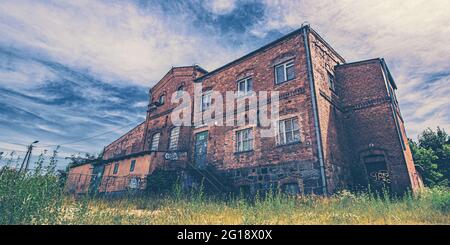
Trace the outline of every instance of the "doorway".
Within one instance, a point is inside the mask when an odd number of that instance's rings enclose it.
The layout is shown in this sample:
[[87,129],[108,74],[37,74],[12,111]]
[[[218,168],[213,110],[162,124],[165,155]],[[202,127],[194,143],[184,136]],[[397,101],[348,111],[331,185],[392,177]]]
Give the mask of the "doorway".
[[383,155],[371,155],[373,156],[368,156],[364,158],[364,163],[366,170],[368,181],[368,185],[371,191],[379,193],[383,192],[383,190],[389,191],[391,182],[390,178],[390,174],[387,168],[385,159]]
[[194,163],[196,168],[203,169],[206,167],[207,142],[208,144],[208,131],[204,131],[196,134],[195,139]]

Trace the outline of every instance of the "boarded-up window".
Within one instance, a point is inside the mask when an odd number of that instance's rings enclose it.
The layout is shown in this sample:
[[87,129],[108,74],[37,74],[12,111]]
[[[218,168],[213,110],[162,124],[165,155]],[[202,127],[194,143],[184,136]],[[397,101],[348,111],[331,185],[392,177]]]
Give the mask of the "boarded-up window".
[[169,151],[170,150],[177,150],[178,146],[178,142],[179,138],[180,127],[175,127],[171,130],[170,135]]
[[151,149],[149,150],[153,151],[157,151],[159,147],[160,133],[155,133],[152,138],[151,145]]

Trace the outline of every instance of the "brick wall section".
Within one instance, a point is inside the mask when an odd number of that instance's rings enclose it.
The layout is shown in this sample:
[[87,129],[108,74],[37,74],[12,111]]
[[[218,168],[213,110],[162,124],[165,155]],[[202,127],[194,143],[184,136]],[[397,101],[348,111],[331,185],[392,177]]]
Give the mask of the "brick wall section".
[[83,165],[82,165],[70,168],[67,179],[65,189],[66,192],[74,194],[80,194],[88,192],[93,168],[92,164],[85,164]]
[[103,157],[104,160],[108,160],[114,158],[131,154],[141,152],[143,148],[144,141],[145,123],[141,123],[141,124],[134,128],[124,135],[106,147],[105,146]]
[[338,55],[315,32],[309,32],[309,42],[311,53],[311,57],[317,101],[318,113],[321,135],[328,192],[332,193],[338,189],[347,188],[351,181],[351,177],[349,165],[348,152],[343,120],[344,114],[340,105],[340,92],[342,88],[335,82],[335,88],[333,91],[329,86],[329,74],[335,76],[334,67],[339,64],[342,64],[346,61]]
[[[129,188],[131,179],[135,178],[139,179],[139,189],[146,189],[145,180],[148,174],[152,174],[150,173],[155,169],[156,163],[153,158],[154,155],[149,154],[141,156],[115,161],[105,164],[101,183],[99,187],[99,192],[112,192],[123,191]],[[132,160],[136,161],[135,163],[134,170],[130,172],[130,168]],[[115,164],[118,164],[118,169],[117,173],[114,173],[114,168]]]
[[[280,100],[280,118],[286,118],[297,117],[299,122],[301,142],[292,145],[278,146],[275,137],[265,138],[260,137],[260,128],[256,125],[249,125],[238,127],[206,127],[195,129],[194,133],[209,131],[207,162],[220,170],[228,172],[228,176],[238,185],[242,184],[246,185],[253,191],[260,189],[266,189],[269,185],[276,186],[281,186],[287,183],[299,184],[301,191],[308,193],[321,191],[319,164],[317,160],[317,150],[313,122],[311,100],[307,71],[306,58],[302,34],[298,33],[289,38],[219,71],[201,80],[203,88],[211,88],[216,91],[220,91],[225,101],[225,91],[237,91],[237,81],[245,77],[253,77],[253,91],[278,91],[282,94],[300,88],[302,93]],[[295,79],[286,82],[275,86],[274,66],[290,59],[294,59],[295,73]],[[235,148],[235,131],[252,127],[254,136],[252,152],[236,153]],[[247,110],[246,114],[251,115],[251,110]],[[223,108],[224,113],[227,108]]]
[[[189,93],[190,97],[193,98],[194,92],[193,80],[200,76],[205,74],[204,70],[196,66],[191,66],[187,67],[175,67],[170,70],[159,83],[151,89],[151,94],[152,96],[151,103],[158,101],[161,95],[165,94],[166,100],[165,105],[158,106],[156,110],[149,110],[146,121],[147,125],[147,130],[144,150],[150,150],[151,146],[151,141],[154,134],[160,133],[160,141],[158,146],[158,150],[162,154],[157,154],[154,161],[158,162],[161,166],[169,164],[176,165],[185,165],[190,156],[192,129],[190,126],[183,126],[180,128],[180,132],[177,151],[180,155],[180,161],[167,161],[164,157],[164,153],[168,151],[170,132],[174,127],[173,123],[171,121],[171,113],[178,104],[176,103],[171,103],[171,98],[173,93],[176,93],[177,89],[182,85],[185,92]],[[193,102],[191,106],[193,109]]]
[[[412,159],[405,160],[405,154],[398,136],[396,125],[394,119],[390,96],[389,96],[385,81],[385,74],[382,67],[382,61],[378,59],[342,65],[336,67],[336,77],[338,82],[343,88],[341,94],[343,107],[348,111],[344,122],[348,136],[349,145],[352,150],[351,154],[352,158],[352,171],[355,182],[364,185],[368,183],[368,179],[366,170],[363,164],[363,158],[372,155],[384,155],[390,176],[392,190],[396,192],[402,192],[410,187],[416,188],[411,182],[410,172],[414,173]],[[400,125],[404,135],[404,127]],[[406,140],[405,135],[402,140]]]

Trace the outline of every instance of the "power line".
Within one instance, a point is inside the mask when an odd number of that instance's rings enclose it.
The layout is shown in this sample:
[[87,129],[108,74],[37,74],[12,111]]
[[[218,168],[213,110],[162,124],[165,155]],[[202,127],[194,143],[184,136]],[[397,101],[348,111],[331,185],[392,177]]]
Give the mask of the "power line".
[[1,141],[0,139],[0,142],[7,144],[16,145],[23,146],[27,146],[29,145],[19,143],[11,142]]
[[12,149],[1,147],[0,148],[1,149],[6,151],[17,152],[25,152],[27,151],[17,150]]
[[101,133],[100,134],[91,136],[77,140],[63,143],[59,144],[47,145],[41,146],[37,146],[34,148],[43,148],[61,146],[66,145],[70,145],[72,144],[81,142],[95,138],[112,133],[122,129],[130,126],[137,123],[134,122],[132,123],[131,123],[115,129]]

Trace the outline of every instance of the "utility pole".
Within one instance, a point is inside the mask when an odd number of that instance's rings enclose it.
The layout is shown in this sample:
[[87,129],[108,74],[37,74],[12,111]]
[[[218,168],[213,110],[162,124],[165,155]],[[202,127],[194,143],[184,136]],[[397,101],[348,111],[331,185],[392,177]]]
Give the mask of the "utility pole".
[[33,147],[33,144],[36,144],[40,141],[34,141],[33,143],[29,145],[28,149],[25,156],[20,168],[19,172],[22,172],[23,168],[25,167],[24,171],[27,172],[29,165],[31,155]]

